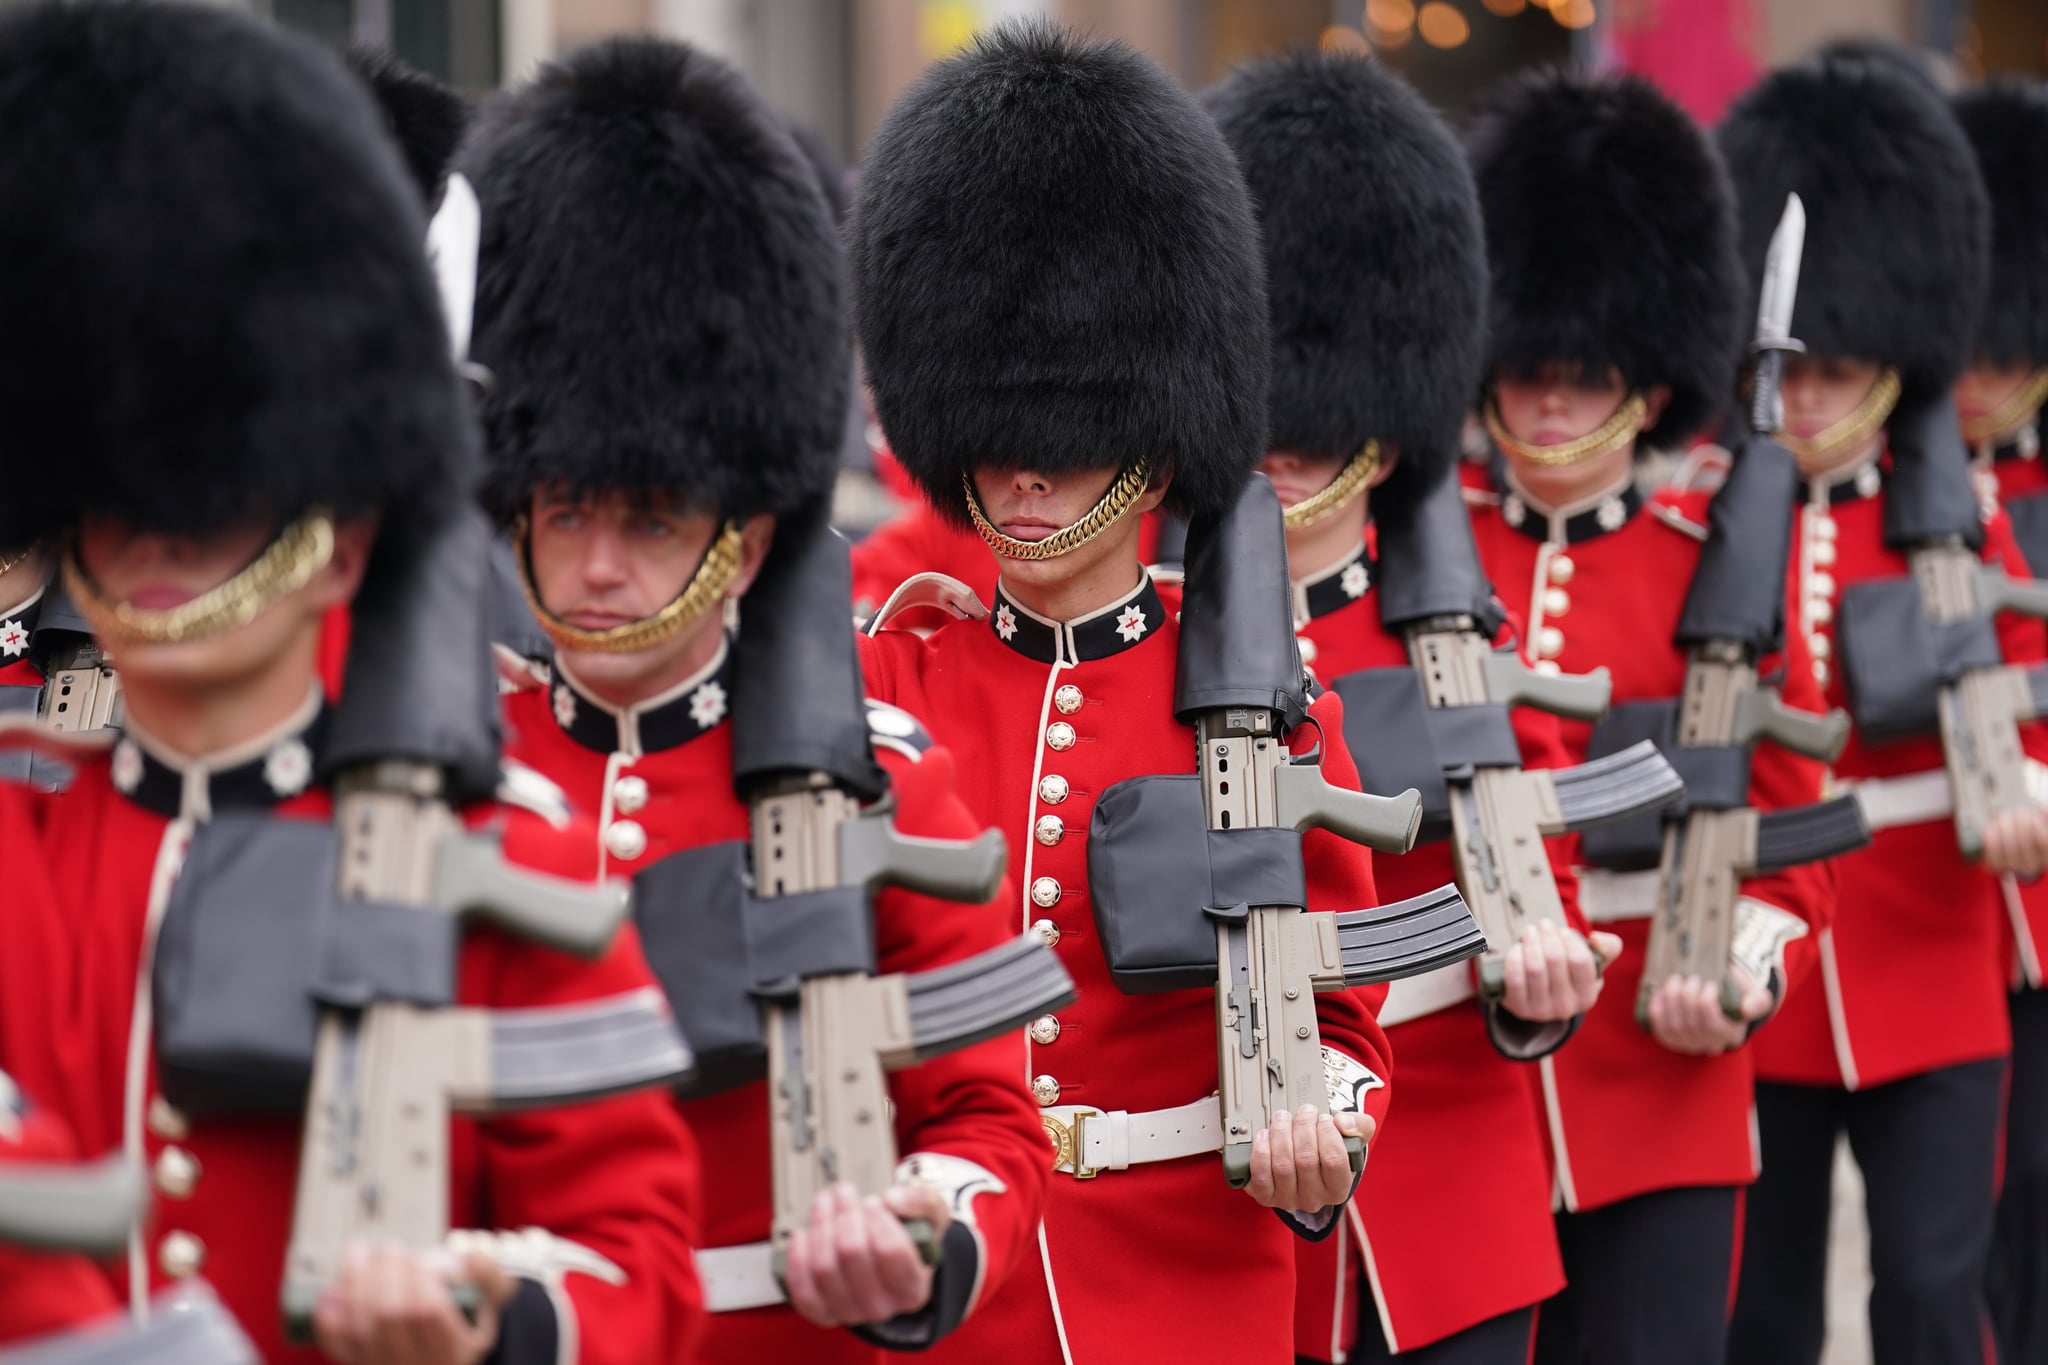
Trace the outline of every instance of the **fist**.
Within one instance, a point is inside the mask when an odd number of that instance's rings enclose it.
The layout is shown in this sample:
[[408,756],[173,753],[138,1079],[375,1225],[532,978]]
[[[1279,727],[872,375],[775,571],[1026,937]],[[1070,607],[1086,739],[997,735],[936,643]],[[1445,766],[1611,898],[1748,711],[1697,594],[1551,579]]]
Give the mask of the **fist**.
[[1566,1021],[1590,1011],[1602,990],[1602,969],[1621,952],[1621,940],[1611,933],[1595,933],[1589,939],[1553,920],[1544,919],[1530,925],[1505,955],[1503,1007],[1515,1017],[1530,1022]]
[[2029,878],[2037,876],[2048,866],[2048,809],[2031,807],[2000,812],[1986,826],[1983,839],[1982,864],[1996,874],[2012,874]]
[[[316,1305],[314,1322],[317,1345],[336,1365],[476,1365],[496,1345],[500,1313],[515,1293],[515,1281],[488,1257],[472,1255],[464,1264],[440,1249],[421,1251],[390,1243],[356,1243],[346,1249],[341,1271]],[[465,1283],[476,1288],[480,1303],[473,1323],[457,1305],[450,1284]]]
[[1311,1213],[1344,1202],[1355,1183],[1344,1139],[1354,1136],[1369,1144],[1376,1127],[1372,1117],[1359,1113],[1321,1114],[1307,1104],[1292,1114],[1284,1110],[1274,1112],[1270,1125],[1254,1137],[1248,1193],[1257,1203],[1270,1208]]
[[907,1219],[924,1219],[941,1239],[952,1218],[940,1192],[920,1184],[897,1184],[879,1197],[862,1197],[850,1183],[818,1193],[807,1225],[793,1232],[788,1252],[786,1278],[791,1306],[808,1321],[826,1328],[876,1324],[921,1309],[930,1301],[934,1272],[903,1225]]
[[1676,1052],[1692,1055],[1716,1055],[1737,1048],[1746,1040],[1749,1025],[1769,1013],[1774,1001],[1768,988],[1756,983],[1743,968],[1730,969],[1741,996],[1741,1018],[1731,1020],[1722,1008],[1720,984],[1692,976],[1667,978],[1652,997],[1649,1011],[1651,1032],[1661,1044]]

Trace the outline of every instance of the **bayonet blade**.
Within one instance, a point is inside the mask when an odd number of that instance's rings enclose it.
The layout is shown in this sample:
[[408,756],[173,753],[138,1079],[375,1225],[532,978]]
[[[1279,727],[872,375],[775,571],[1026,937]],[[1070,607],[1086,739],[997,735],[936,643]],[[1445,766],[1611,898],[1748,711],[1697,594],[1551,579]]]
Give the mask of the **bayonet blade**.
[[1758,358],[1752,396],[1752,430],[1773,434],[1783,428],[1783,415],[1779,389],[1785,351],[1801,349],[1790,333],[1802,261],[1807,217],[1799,195],[1789,193],[1785,208],[1769,245],[1765,260],[1754,346]]
[[453,358],[459,363],[467,360],[473,321],[481,230],[480,204],[472,186],[464,176],[457,172],[448,177],[441,205],[429,225],[426,244],[446,316]]

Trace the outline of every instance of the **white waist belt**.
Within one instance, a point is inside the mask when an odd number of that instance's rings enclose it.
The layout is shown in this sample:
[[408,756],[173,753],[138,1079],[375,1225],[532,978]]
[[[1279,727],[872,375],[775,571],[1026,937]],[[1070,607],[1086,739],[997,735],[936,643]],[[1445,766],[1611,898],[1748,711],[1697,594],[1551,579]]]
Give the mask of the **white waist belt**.
[[711,1312],[730,1312],[782,1304],[787,1301],[786,1294],[773,1269],[773,1247],[769,1241],[700,1250],[695,1253],[695,1263],[703,1288],[706,1306]]
[[1384,1028],[1408,1022],[1474,999],[1477,993],[1469,964],[1459,962],[1418,976],[1400,979],[1389,983],[1387,995],[1378,1015],[1378,1022]]
[[1624,873],[1595,868],[1579,868],[1578,872],[1580,908],[1589,923],[1609,923],[1650,917],[1655,913],[1661,882],[1660,870],[1654,869]]
[[1853,794],[1871,831],[1945,819],[1954,812],[1953,792],[1946,769],[1937,769],[1898,777],[1865,779],[1844,784]]
[[1086,1106],[1053,1106],[1041,1110],[1041,1119],[1056,1149],[1055,1170],[1086,1180],[1105,1170],[1120,1171],[1134,1165],[1155,1163],[1218,1152],[1224,1147],[1220,1100],[1213,1094],[1181,1107],[1147,1112],[1102,1111]]

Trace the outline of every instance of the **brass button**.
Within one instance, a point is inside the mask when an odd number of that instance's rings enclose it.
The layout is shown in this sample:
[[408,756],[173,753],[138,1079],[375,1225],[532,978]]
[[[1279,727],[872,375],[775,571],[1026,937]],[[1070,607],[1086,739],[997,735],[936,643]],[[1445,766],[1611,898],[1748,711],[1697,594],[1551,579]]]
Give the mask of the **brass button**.
[[1080,689],[1069,683],[1057,689],[1054,695],[1054,704],[1061,713],[1069,715],[1076,713],[1083,705],[1084,697]]
[[1809,636],[1809,647],[1813,658],[1818,661],[1828,659],[1831,651],[1831,641],[1825,634],[1816,633]]
[[1044,1108],[1058,1103],[1061,1091],[1060,1083],[1049,1075],[1040,1075],[1033,1078],[1031,1088],[1034,1099]]
[[184,1280],[198,1274],[205,1262],[206,1250],[204,1244],[197,1236],[182,1230],[175,1230],[164,1236],[159,1246],[159,1266],[164,1274],[173,1279]]
[[177,1146],[167,1146],[160,1153],[154,1167],[154,1182],[157,1190],[168,1198],[183,1199],[190,1197],[197,1185],[200,1175],[200,1163],[191,1153]]
[[1035,837],[1040,844],[1050,847],[1059,844],[1064,837],[1065,831],[1064,821],[1058,815],[1047,815],[1037,820],[1034,830]]
[[1562,616],[1569,611],[1571,603],[1570,595],[1560,587],[1553,587],[1545,590],[1542,600],[1544,614],[1551,616]]
[[1545,658],[1553,658],[1560,654],[1565,644],[1564,632],[1555,627],[1544,627],[1538,634],[1538,653]]
[[1824,624],[1830,622],[1833,616],[1833,608],[1831,600],[1825,598],[1809,600],[1808,607],[1808,614],[1814,622]]
[[1048,804],[1059,804],[1065,801],[1070,793],[1069,784],[1065,778],[1056,774],[1049,774],[1041,778],[1038,788],[1039,799]]
[[1304,665],[1313,664],[1319,652],[1319,648],[1313,639],[1304,636],[1298,637],[1299,657]]
[[1556,554],[1548,560],[1547,575],[1551,583],[1562,585],[1570,583],[1575,572],[1575,563],[1568,554]]
[[1824,662],[1816,660],[1813,666],[1814,675],[1818,685],[1824,688],[1828,685],[1831,674],[1829,666]]
[[1029,1033],[1034,1044],[1049,1045],[1055,1042],[1061,1034],[1061,1023],[1053,1014],[1045,1014],[1033,1020],[1029,1027]]
[[159,1095],[152,1098],[147,1113],[147,1126],[153,1135],[166,1141],[183,1141],[189,1137],[189,1125],[185,1116],[169,1104],[163,1096]]
[[613,808],[618,814],[631,816],[646,807],[649,795],[648,783],[639,776],[627,775],[618,778],[613,787]]
[[1835,592],[1836,584],[1832,574],[1817,571],[1808,575],[1806,588],[1809,595],[1819,598],[1832,599]]
[[1816,539],[1809,548],[1809,553],[1814,564],[1825,567],[1833,565],[1837,557],[1837,546],[1833,541]]
[[1833,541],[1838,538],[1839,530],[1837,523],[1831,516],[1821,515],[1814,518],[1811,530],[1817,540]]
[[613,857],[627,861],[639,858],[647,849],[647,837],[644,828],[633,820],[617,820],[605,830],[604,841],[607,850]]
[[[1039,919],[1032,924],[1031,932],[1041,938],[1047,946],[1056,946],[1060,939],[1061,932],[1056,924],[1048,919]],[[1057,889],[1055,885],[1053,899],[1057,899]],[[1041,881],[1048,881],[1051,879],[1041,879]]]
[[1063,721],[1057,721],[1048,726],[1046,732],[1046,741],[1049,747],[1056,751],[1070,750],[1076,741],[1076,733],[1072,725]]
[[1561,672],[1560,666],[1553,660],[1545,659],[1537,662],[1534,666],[1535,672],[1547,676],[1558,676]]

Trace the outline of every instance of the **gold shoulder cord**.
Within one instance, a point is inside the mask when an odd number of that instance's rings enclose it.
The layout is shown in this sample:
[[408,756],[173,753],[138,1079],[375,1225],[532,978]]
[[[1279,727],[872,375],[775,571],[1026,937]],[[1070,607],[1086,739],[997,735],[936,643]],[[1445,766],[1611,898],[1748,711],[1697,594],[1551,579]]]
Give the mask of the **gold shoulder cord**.
[[692,576],[678,595],[654,615],[600,631],[583,630],[561,619],[542,604],[533,583],[530,560],[530,525],[522,516],[514,530],[521,588],[537,619],[557,647],[570,652],[629,653],[646,649],[672,638],[720,603],[743,566],[743,541],[739,527],[728,521],[710,544]]
[[1965,441],[1973,447],[1988,443],[2000,443],[2014,435],[2048,402],[2048,366],[2034,372],[1998,409],[1973,423],[1964,423]]
[[65,551],[62,574],[68,591],[100,641],[155,644],[188,642],[210,638],[247,624],[263,611],[306,584],[331,561],[335,532],[330,514],[317,509],[286,528],[253,561],[227,581],[176,607],[152,610],[110,600],[78,562],[75,545]]
[[1141,460],[1129,466],[1082,519],[1040,541],[1026,541],[1003,534],[986,519],[969,472],[962,475],[966,504],[975,528],[983,540],[1001,557],[1019,560],[1045,560],[1066,554],[1092,541],[1131,510],[1150,484],[1150,462]]
[[1842,419],[1811,438],[1801,438],[1781,433],[1776,439],[1804,463],[1826,463],[1839,454],[1856,449],[1869,441],[1884,426],[1901,395],[1901,380],[1897,369],[1886,369],[1856,408]]
[[1364,491],[1381,467],[1380,447],[1376,440],[1368,440],[1358,453],[1349,460],[1329,485],[1284,512],[1285,529],[1289,531],[1299,531],[1317,524]]
[[1641,393],[1631,393],[1610,418],[1594,431],[1574,440],[1553,445],[1536,445],[1523,442],[1509,433],[1499,416],[1496,402],[1490,395],[1483,407],[1483,417],[1488,434],[1502,451],[1530,464],[1546,467],[1569,466],[1610,453],[1636,439],[1647,420],[1647,402]]

